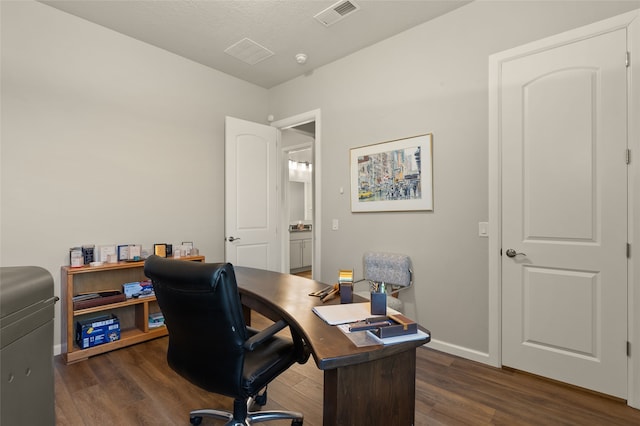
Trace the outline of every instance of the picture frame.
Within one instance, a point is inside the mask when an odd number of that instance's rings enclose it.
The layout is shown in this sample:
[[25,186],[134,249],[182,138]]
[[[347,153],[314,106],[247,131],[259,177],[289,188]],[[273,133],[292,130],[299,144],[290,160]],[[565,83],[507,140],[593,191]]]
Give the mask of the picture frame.
[[118,260],[121,261],[125,261],[130,259],[129,253],[129,249],[130,245],[126,244],[127,245],[118,245],[117,248]]
[[154,244],[154,254],[160,257],[167,257],[167,252],[166,254],[167,248],[167,247],[166,243],[163,243],[159,244]]
[[429,211],[433,211],[433,135],[429,133],[411,137],[383,142],[350,149],[351,212]]

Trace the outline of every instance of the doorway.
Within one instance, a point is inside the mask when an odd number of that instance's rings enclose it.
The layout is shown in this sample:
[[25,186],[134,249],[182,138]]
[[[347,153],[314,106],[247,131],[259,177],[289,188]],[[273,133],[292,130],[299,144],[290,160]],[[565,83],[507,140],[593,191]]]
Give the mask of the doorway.
[[[315,136],[315,122],[311,122],[296,126],[281,131],[281,144],[285,166],[283,172],[286,181],[283,185],[283,205],[282,212],[286,219],[287,229],[289,236],[289,272],[307,277],[312,277],[313,255],[313,240],[312,236],[313,226],[313,162],[313,144]],[[282,253],[284,258],[286,253]]]
[[270,125],[279,129],[281,153],[280,165],[281,175],[279,181],[282,187],[280,203],[281,218],[280,227],[285,232],[281,232],[281,271],[286,272],[301,273],[310,278],[321,281],[321,245],[321,201],[320,196],[321,154],[320,110],[315,110],[273,122]]

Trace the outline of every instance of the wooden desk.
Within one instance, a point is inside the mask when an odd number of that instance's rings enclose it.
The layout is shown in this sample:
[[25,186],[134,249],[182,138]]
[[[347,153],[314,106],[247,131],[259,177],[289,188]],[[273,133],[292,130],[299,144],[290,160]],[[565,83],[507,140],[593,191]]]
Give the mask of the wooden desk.
[[[245,307],[259,312],[272,320],[283,318],[290,323],[304,339],[309,347],[318,368],[324,371],[323,425],[330,425],[413,425],[415,413],[415,389],[416,349],[430,339],[385,346],[356,347],[340,330],[327,324],[312,311],[312,307],[321,303],[317,297],[307,296],[310,292],[326,287],[323,283],[292,275],[243,267],[234,267],[242,302]],[[340,303],[338,298],[328,303]]]

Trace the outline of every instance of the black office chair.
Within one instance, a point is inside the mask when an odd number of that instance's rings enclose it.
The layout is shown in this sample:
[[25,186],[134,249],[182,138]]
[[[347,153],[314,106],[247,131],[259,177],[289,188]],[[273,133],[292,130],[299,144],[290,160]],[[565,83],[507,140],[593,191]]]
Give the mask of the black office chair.
[[[233,413],[217,410],[195,410],[190,413],[190,422],[195,425],[201,424],[203,415],[228,421],[226,425],[243,425],[277,419],[292,419],[292,425],[303,425],[302,413],[273,411],[249,412],[254,401],[263,406],[266,401],[266,385],[295,363],[306,363],[310,353],[299,335],[290,327],[292,339],[274,335],[288,326],[284,320],[280,320],[264,330],[258,331],[246,326],[244,319],[233,266],[229,264],[215,264],[167,259],[151,255],[145,262],[144,271],[146,276],[152,280],[158,304],[163,314],[169,337],[167,360],[171,368],[192,383],[208,391],[225,395],[235,399]],[[264,388],[264,394],[258,394]]]

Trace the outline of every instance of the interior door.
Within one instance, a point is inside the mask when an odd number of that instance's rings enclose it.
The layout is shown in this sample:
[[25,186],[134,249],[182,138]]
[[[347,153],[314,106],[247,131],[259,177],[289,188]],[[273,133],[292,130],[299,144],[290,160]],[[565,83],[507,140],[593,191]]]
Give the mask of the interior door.
[[626,29],[621,29],[557,47],[537,51],[503,63],[501,88],[502,178],[502,358],[505,365],[622,398],[627,394],[627,363],[626,352],[627,330],[627,168],[625,156],[627,145]]
[[281,250],[278,235],[277,159],[277,128],[226,116],[225,123],[225,253],[226,261],[239,266],[244,266],[275,271],[279,271]]

